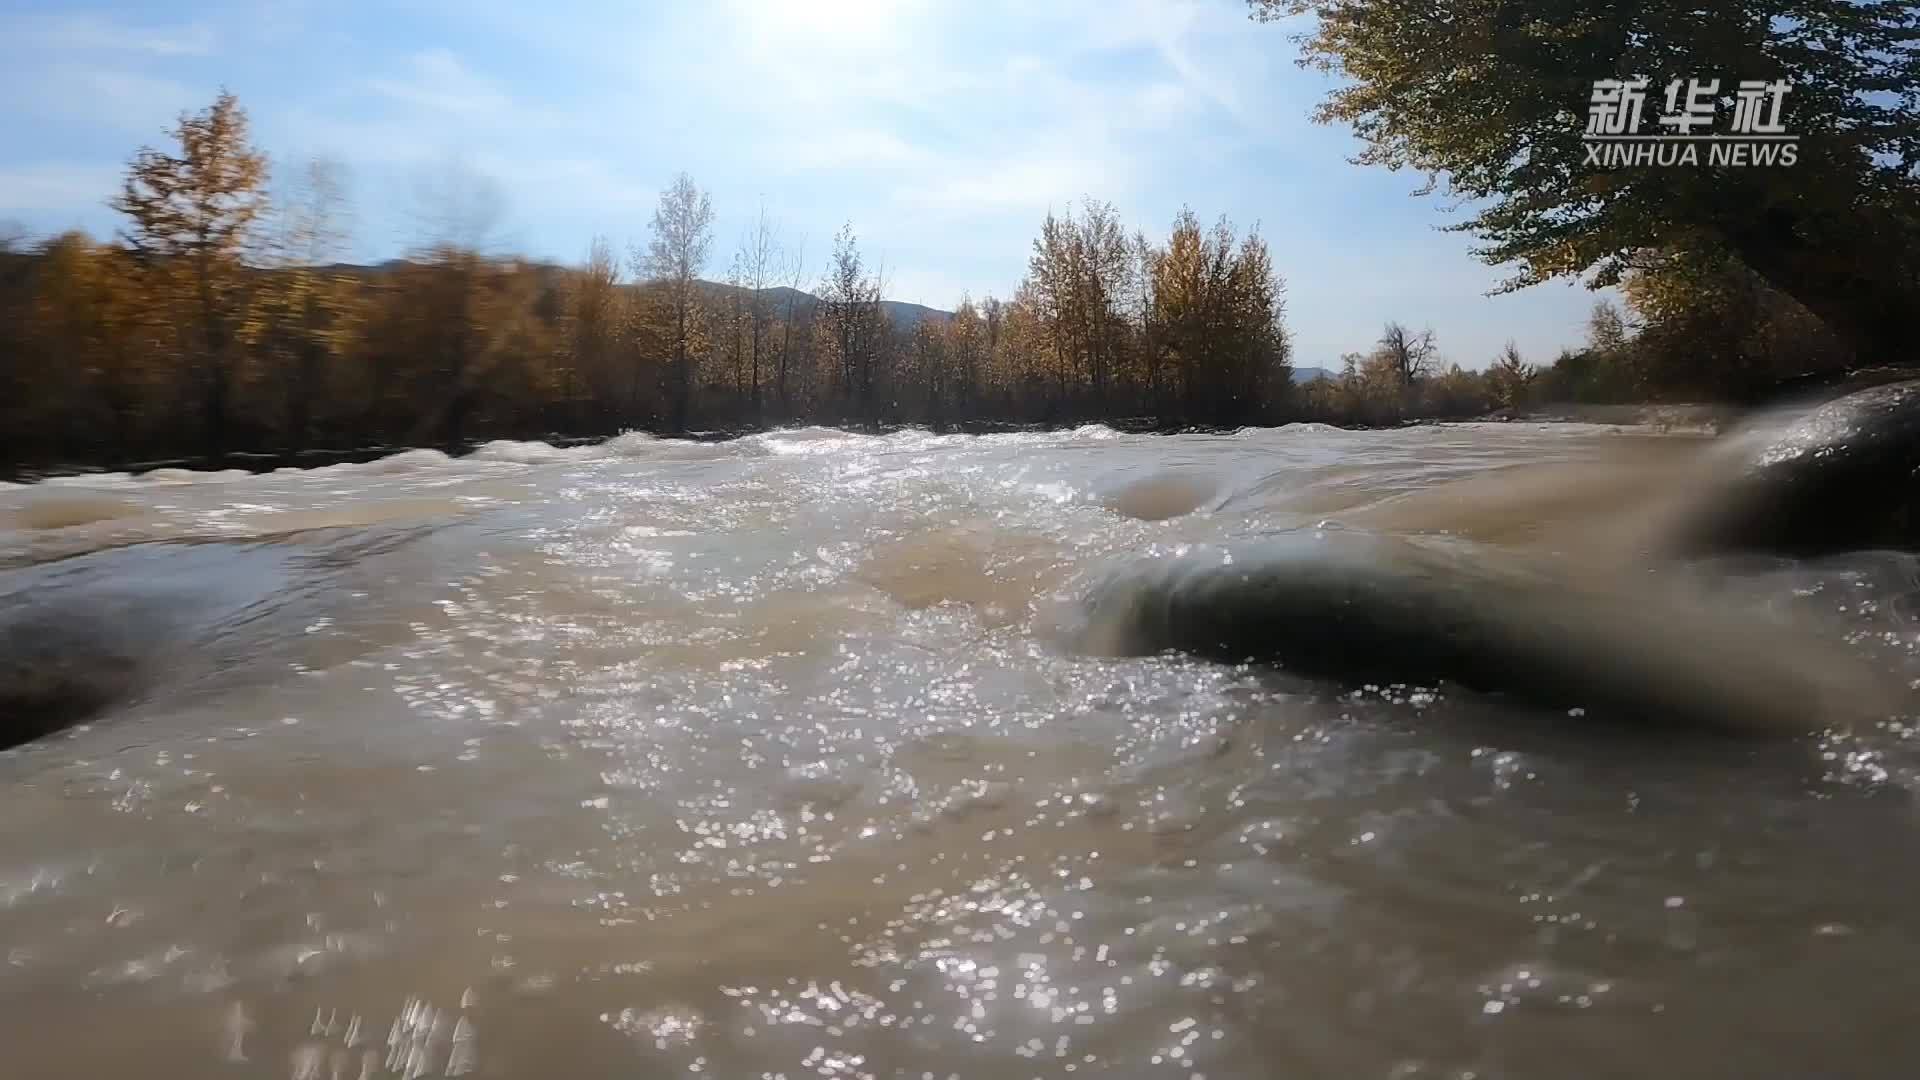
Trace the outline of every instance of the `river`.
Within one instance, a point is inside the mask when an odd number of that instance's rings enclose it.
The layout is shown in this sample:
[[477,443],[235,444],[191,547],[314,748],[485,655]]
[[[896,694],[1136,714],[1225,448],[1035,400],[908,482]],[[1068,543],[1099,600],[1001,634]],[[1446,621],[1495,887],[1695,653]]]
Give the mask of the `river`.
[[[847,434],[810,428],[702,445],[628,435],[593,448],[497,443],[456,461],[431,450],[301,472],[96,474],[0,488],[0,605],[15,653],[100,682],[113,704],[86,725],[0,755],[0,1073],[8,1077],[1009,1077],[1870,1077],[1908,1074],[1920,991],[1920,758],[1903,712],[1849,730],[1756,740],[1593,727],[1443,687],[1327,685],[1259,666],[1078,655],[1053,631],[1090,572],[1118,558],[1304,527],[1451,535],[1526,557],[1631,567],[1706,441],[1602,427],[1489,424],[1350,433],[1311,425],[1215,436]],[[1682,568],[1737,619],[1788,621],[1902,681],[1920,678],[1920,564],[1878,552],[1803,563],[1747,558]]]

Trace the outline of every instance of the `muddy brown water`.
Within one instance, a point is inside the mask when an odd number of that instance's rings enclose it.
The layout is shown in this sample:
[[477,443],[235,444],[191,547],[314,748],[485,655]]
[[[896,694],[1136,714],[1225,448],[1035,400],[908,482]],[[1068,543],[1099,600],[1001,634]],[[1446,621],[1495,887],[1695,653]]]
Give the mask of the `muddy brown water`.
[[[1920,757],[1905,713],[1795,739],[1747,740],[1605,730],[1442,687],[1340,686],[1174,656],[1094,660],[1061,647],[1048,628],[1089,571],[1117,557],[1315,525],[1466,537],[1502,552],[1631,575],[1712,447],[1697,439],[1581,426],[1470,425],[1356,434],[1309,426],[1217,436],[845,434],[811,429],[701,445],[628,436],[594,448],[499,443],[456,461],[429,451],[308,471],[103,475],[0,488],[0,614],[109,623],[138,669],[128,697],[86,726],[0,756],[0,1076],[39,1077],[1170,1077],[1866,1077],[1910,1075],[1920,1042]],[[1777,621],[1854,652],[1904,687],[1915,678],[1920,566],[1908,555],[1865,553],[1811,563],[1748,559],[1674,568],[1735,619]]]

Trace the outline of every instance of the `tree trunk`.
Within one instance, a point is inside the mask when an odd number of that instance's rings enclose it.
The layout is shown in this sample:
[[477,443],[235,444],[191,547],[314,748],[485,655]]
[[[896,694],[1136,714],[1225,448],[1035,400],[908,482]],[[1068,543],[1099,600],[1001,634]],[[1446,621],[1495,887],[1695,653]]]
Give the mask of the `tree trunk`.
[[683,295],[679,300],[676,313],[677,329],[675,350],[676,354],[671,375],[672,384],[670,428],[674,434],[684,434],[688,428],[692,380],[691,375],[687,337],[688,303]]
[[227,337],[223,320],[215,298],[209,269],[203,265],[198,270],[198,289],[205,371],[203,393],[203,431],[206,456],[215,461],[223,460],[227,449],[227,415],[230,392],[230,373],[227,366]]
[[777,391],[780,420],[784,421],[790,418],[791,412],[788,383],[788,374],[791,351],[794,308],[793,300],[790,295],[788,303],[777,375],[778,382]]
[[750,422],[757,425],[760,421],[760,364],[763,328],[757,305],[753,319],[753,327],[749,397],[748,405]]
[[293,392],[288,403],[289,410],[287,431],[290,448],[296,451],[307,449],[310,441],[311,415],[311,404],[318,365],[310,343],[302,342],[298,347]]
[[1774,205],[1757,214],[1737,210],[1752,203],[1732,191],[1716,225],[1726,246],[1760,277],[1813,312],[1854,350],[1856,363],[1910,363],[1911,316],[1920,292],[1916,285],[1915,245],[1920,243],[1920,226],[1911,212],[1892,206],[1838,177],[1820,206]]
[[1810,310],[1853,350],[1856,364],[1912,364],[1911,320],[1917,296],[1910,284],[1895,271],[1903,253],[1880,250],[1885,244],[1856,245],[1846,254],[1814,249],[1798,236],[1790,219],[1731,238],[1737,255],[1766,281]]

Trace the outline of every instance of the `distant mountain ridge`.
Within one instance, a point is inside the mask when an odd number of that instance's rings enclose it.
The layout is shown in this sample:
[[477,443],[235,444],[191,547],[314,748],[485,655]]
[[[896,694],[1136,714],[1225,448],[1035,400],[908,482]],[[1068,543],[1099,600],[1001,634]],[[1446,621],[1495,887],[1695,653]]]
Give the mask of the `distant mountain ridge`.
[[[953,318],[952,311],[909,302],[883,299],[880,304],[896,328],[912,330],[925,321],[944,323]],[[774,310],[784,313],[791,298],[796,309],[805,309],[821,302],[816,294],[779,284],[761,291],[771,300]],[[389,273],[414,264],[410,259],[396,258],[372,265],[341,263],[325,268],[336,272],[362,276]],[[710,297],[724,300],[736,291],[747,293],[752,291],[729,283],[704,279],[695,279],[701,290]],[[1302,384],[1335,377],[1335,372],[1323,367],[1308,366],[1293,368],[1292,382]],[[551,265],[555,271],[563,268],[557,265]]]
[[[882,299],[881,306],[896,327],[909,330],[928,320],[943,323],[952,318],[953,312],[910,302]],[[405,258],[393,258],[374,264],[338,263],[325,266],[325,270],[365,279],[396,272],[419,263]],[[796,307],[802,309],[820,303],[819,297],[809,292],[782,285],[761,290],[772,302],[776,310],[785,311],[790,297]],[[752,291],[724,282],[696,278],[697,285],[707,296],[724,299],[734,291],[747,292]],[[560,270],[564,268],[556,264],[540,264],[543,269]],[[629,287],[638,283],[628,282]]]
[[[883,299],[880,304],[895,326],[902,329],[911,329],[928,320],[943,323],[953,318],[953,312],[910,302]],[[784,312],[791,298],[797,310],[820,303],[820,298],[814,294],[787,286],[773,286],[761,291],[771,300],[775,310]],[[731,284],[698,278],[698,284],[709,295],[724,299],[735,291],[747,293],[752,291]]]
[[[909,331],[928,320],[943,323],[954,316],[953,312],[920,304],[909,304],[903,300],[881,300],[879,306],[900,330]],[[321,269],[367,279],[421,264],[409,259],[388,259],[375,263],[333,263]],[[785,311],[789,295],[800,310],[820,303],[820,299],[811,292],[785,284],[775,284],[762,290],[779,311]],[[734,291],[752,292],[724,281],[709,281],[702,277],[695,280],[708,297],[723,299]],[[543,269],[565,269],[556,263],[539,263]],[[625,282],[631,287],[638,282]]]

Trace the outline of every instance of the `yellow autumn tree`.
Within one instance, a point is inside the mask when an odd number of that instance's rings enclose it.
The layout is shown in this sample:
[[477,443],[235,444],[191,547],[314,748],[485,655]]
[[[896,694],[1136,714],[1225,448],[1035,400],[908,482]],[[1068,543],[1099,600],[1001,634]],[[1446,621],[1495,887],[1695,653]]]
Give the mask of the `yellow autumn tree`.
[[225,453],[238,363],[238,340],[244,320],[246,284],[242,262],[256,222],[266,207],[267,158],[251,145],[247,114],[233,94],[223,89],[213,103],[198,114],[183,114],[169,134],[177,149],[142,148],[131,161],[119,195],[109,204],[130,219],[123,238],[147,280],[148,294],[166,297],[180,318],[182,358],[198,390],[204,445],[211,457]]

